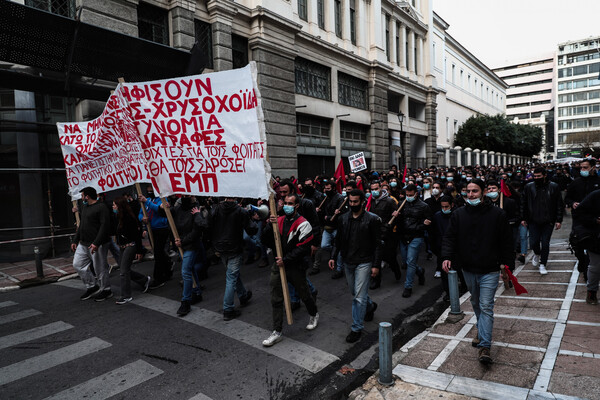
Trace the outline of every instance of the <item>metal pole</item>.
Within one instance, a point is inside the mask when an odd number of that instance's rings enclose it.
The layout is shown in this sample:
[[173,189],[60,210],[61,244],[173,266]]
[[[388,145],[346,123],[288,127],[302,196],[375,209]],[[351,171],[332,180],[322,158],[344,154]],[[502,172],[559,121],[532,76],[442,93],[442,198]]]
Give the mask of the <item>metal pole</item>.
[[34,249],[36,267],[37,277],[40,278],[44,278],[44,275],[42,261],[40,254],[40,252],[38,246],[35,246]]
[[460,308],[459,295],[458,280],[458,276],[457,271],[451,269],[448,273],[448,280],[450,301],[451,305],[451,309],[450,314],[463,314]]
[[380,370],[379,379],[379,383],[386,386],[389,386],[393,384],[392,371],[392,325],[387,322],[381,322],[379,325],[379,366]]

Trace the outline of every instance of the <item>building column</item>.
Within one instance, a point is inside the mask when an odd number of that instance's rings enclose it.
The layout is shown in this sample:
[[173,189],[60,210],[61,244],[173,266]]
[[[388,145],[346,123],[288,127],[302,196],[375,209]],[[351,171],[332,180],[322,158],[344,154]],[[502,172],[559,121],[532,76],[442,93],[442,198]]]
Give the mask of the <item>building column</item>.
[[413,51],[415,44],[415,35],[414,31],[411,30],[409,33],[408,39],[408,53],[407,68],[409,72],[415,72],[414,69],[414,51]]
[[425,67],[424,69],[423,44],[423,37],[419,35],[417,39],[417,67],[415,71],[416,75],[424,75]]
[[390,60],[391,64],[396,65],[397,65],[397,60],[396,39],[397,28],[396,21],[392,18],[391,17],[390,22]]
[[481,166],[486,167],[489,165],[488,162],[488,152],[487,150],[483,150],[481,153],[482,157],[482,161]]
[[325,2],[324,6],[325,10],[325,27],[328,34],[328,38],[330,42],[334,43],[338,40],[335,31],[335,7],[334,0],[330,0]]
[[450,167],[450,148],[446,148],[445,151],[445,165],[446,167]]
[[496,163],[495,154],[497,154],[493,151],[491,151],[488,153],[489,159],[489,164],[487,165],[495,165]]
[[429,87],[427,94],[425,110],[425,120],[428,133],[426,141],[426,159],[428,165],[437,165],[437,104],[436,100],[438,92]]
[[342,8],[342,36],[344,40],[346,49],[351,49],[352,44],[351,40],[350,25],[350,10],[348,0],[342,0],[341,6]]
[[466,166],[471,166],[472,164],[472,149],[469,147],[468,147],[464,149],[465,155],[466,153],[465,162]]
[[369,108],[371,111],[371,128],[369,134],[369,146],[372,152],[372,169],[377,170],[382,170],[389,167],[388,163],[389,157],[389,134],[387,112],[387,98],[388,84],[387,75],[388,71],[377,67],[372,67],[370,76],[373,78],[369,80]]
[[296,112],[295,105],[295,61],[296,53],[294,47],[295,35],[299,32],[300,26],[292,22],[283,23],[264,10],[258,10],[253,16],[250,25],[264,28],[249,39],[249,46],[252,60],[257,62],[257,78],[265,120],[269,160],[274,175],[289,176],[297,176]]
[[402,22],[401,29],[401,33],[400,37],[401,43],[400,66],[403,69],[407,69],[407,65],[406,52],[407,30],[407,27]]
[[367,13],[365,7],[365,2],[361,1],[356,1],[356,12],[355,16],[356,24],[356,44],[358,48],[358,55],[365,56],[369,53],[364,53],[364,49],[368,50],[368,28],[367,30],[368,22]]
[[457,146],[454,148],[456,151],[456,165],[457,167],[461,167],[462,165],[462,148],[461,146]]
[[213,52],[213,62],[215,71],[229,70],[233,68],[232,43],[232,25],[234,16],[237,14],[237,9],[231,0],[209,0],[207,7],[210,17],[210,22],[212,26]]
[[473,152],[475,156],[475,160],[474,165],[481,165],[480,160],[481,160],[480,155],[481,151],[478,149],[474,149]]
[[183,0],[171,1],[170,15],[172,30],[172,43],[174,48],[185,50],[191,50],[195,42],[194,11],[195,13],[195,2]]

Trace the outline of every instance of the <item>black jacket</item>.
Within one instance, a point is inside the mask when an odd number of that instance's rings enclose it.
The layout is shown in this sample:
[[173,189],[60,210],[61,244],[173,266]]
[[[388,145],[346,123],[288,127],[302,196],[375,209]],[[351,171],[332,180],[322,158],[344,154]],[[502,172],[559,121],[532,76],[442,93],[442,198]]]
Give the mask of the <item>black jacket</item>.
[[200,206],[195,197],[191,197],[189,202],[183,202],[184,198],[178,199],[172,209],[173,218],[181,241],[181,248],[184,250],[189,250],[198,249],[201,244],[202,236],[202,231],[205,226],[205,222],[200,211],[192,216],[191,209]]
[[[282,216],[278,217],[278,226],[281,237],[282,250],[283,254],[283,261],[286,269],[291,268],[299,268],[303,269],[306,265],[304,259],[310,252],[310,245],[313,239],[312,234],[312,228],[307,220],[297,212],[293,217]],[[268,222],[261,236],[261,242],[266,246],[275,250],[275,245],[272,224]]]
[[125,215],[123,219],[123,224],[119,226],[117,218],[116,234],[115,235],[117,244],[120,246],[123,246],[130,243],[135,243],[136,251],[137,254],[141,254],[142,252],[141,225],[137,218],[131,215]]
[[582,200],[577,208],[573,210],[573,223],[572,232],[583,237],[589,237],[589,239],[585,241],[584,248],[595,253],[600,253],[600,224],[597,222],[600,217],[600,190],[596,190],[588,195]]
[[445,214],[441,211],[437,211],[433,216],[432,223],[430,231],[430,240],[431,248],[434,254],[439,257],[441,254],[442,240],[449,226],[451,214]]
[[587,195],[596,190],[600,188],[600,178],[596,175],[585,177],[580,177],[576,179],[568,185],[565,200],[566,205],[570,208],[572,208],[574,202],[580,203]]
[[397,218],[398,223],[397,224],[398,228],[397,230],[405,240],[411,240],[420,237],[424,237],[427,227],[424,223],[425,219],[432,220],[432,213],[430,207],[423,201],[419,199],[416,199],[412,202],[406,202],[399,215]]
[[[511,226],[520,223],[521,219],[520,214],[519,203],[512,198],[504,197],[503,202],[503,208],[507,215],[507,218]],[[496,201],[491,201],[491,204],[497,207],[500,207],[500,194]]]
[[514,257],[512,235],[505,211],[491,205],[487,200],[477,206],[468,205],[454,210],[450,218],[450,223],[442,241],[441,256],[443,260],[451,260],[453,266],[460,267],[469,272],[480,274],[489,273],[500,270],[500,265],[508,265]]
[[106,243],[110,240],[109,234],[110,230],[110,219],[109,210],[103,202],[98,201],[93,204],[84,205],[82,209],[80,224],[74,238],[74,243],[80,243],[85,246],[89,246],[92,244],[99,246]]
[[546,182],[539,187],[535,182],[530,182],[524,187],[521,199],[521,218],[528,223],[535,223],[539,224],[550,223],[561,223],[563,218],[564,205],[561,192],[558,184],[551,182]]
[[250,235],[255,235],[258,231],[258,227],[250,217],[248,211],[243,208],[233,201],[223,201],[214,207],[209,214],[206,222],[206,226],[210,232],[213,246],[216,252],[227,254],[238,254],[242,253],[244,244],[243,237],[243,229]]
[[[331,219],[333,216],[336,209],[340,208],[344,202],[344,197],[336,192],[332,195],[327,197],[323,206],[320,212],[322,222],[323,221],[322,225],[326,227],[333,227],[337,226],[338,221],[334,220],[332,223]],[[336,219],[340,217],[338,216]]]
[[[340,252],[342,257],[343,261],[351,264],[356,264],[372,262],[372,267],[380,268],[382,257],[383,243],[381,239],[381,231],[382,223],[380,218],[376,215],[367,211],[363,211],[359,217],[354,219],[351,212],[346,213],[338,216],[338,230],[331,253],[331,259],[335,260]],[[352,248],[351,243],[358,243],[358,248]],[[350,224],[351,219],[355,222]]]
[[397,201],[386,193],[382,193],[378,199],[373,199],[371,202],[371,207],[370,211],[375,214],[381,218],[383,224],[387,224],[392,217],[392,213],[398,209]]

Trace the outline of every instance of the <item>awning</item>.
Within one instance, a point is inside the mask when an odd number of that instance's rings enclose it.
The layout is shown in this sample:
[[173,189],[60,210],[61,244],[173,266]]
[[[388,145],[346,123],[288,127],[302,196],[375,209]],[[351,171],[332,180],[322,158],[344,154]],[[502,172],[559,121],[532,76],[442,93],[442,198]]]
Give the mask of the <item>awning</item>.
[[[36,83],[38,91],[71,96],[94,98],[99,96],[94,90],[82,77],[115,82],[121,77],[130,82],[160,79],[185,75],[190,59],[190,53],[139,38],[123,34],[9,1],[0,1],[0,61],[42,69],[42,80],[45,81],[43,71],[59,72],[58,81],[62,81],[62,93],[55,93],[59,87],[56,75],[46,83]],[[2,86],[17,89],[32,90],[27,87],[19,87],[27,84],[22,72],[16,76],[14,70],[0,67],[0,75]],[[91,96],[76,95],[85,91],[86,86],[90,86]],[[108,94],[102,94],[104,101]]]

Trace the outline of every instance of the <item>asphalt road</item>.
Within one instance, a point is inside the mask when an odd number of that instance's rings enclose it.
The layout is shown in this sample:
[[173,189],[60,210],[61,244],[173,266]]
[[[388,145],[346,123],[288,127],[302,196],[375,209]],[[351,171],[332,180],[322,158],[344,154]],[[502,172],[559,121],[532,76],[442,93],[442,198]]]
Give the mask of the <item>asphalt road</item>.
[[[373,322],[368,322],[361,340],[353,345],[345,342],[351,323],[351,299],[345,279],[331,280],[329,270],[310,278],[319,291],[317,302],[321,318],[315,331],[306,331],[308,315],[304,307],[294,312],[294,325],[284,327],[284,340],[267,350],[260,343],[271,333],[271,311],[269,289],[269,268],[258,268],[255,264],[243,266],[242,275],[245,286],[253,291],[253,297],[238,319],[227,322],[222,321],[222,303],[225,281],[225,267],[216,264],[209,269],[209,279],[202,281],[204,301],[193,307],[191,313],[182,318],[175,316],[181,294],[178,273],[163,287],[142,295],[134,283],[133,302],[122,306],[115,305],[114,301],[119,292],[119,274],[114,271],[111,278],[115,298],[103,302],[79,301],[84,286],[77,279],[0,294],[0,390],[2,399],[42,399],[54,396],[61,399],[104,398],[141,399],[258,399],[321,398],[341,393],[353,380],[338,372],[345,365],[357,370],[348,375],[355,375],[370,362],[372,367],[376,349],[379,322],[388,321],[399,327],[405,318],[431,306],[442,296],[440,279],[433,279],[434,262],[426,260],[423,251],[419,262],[426,270],[426,285],[414,287],[412,298],[401,298],[403,280],[396,282],[390,270],[385,271],[382,287],[369,293],[379,305]],[[153,262],[143,262],[134,267],[140,272],[150,274]]]

